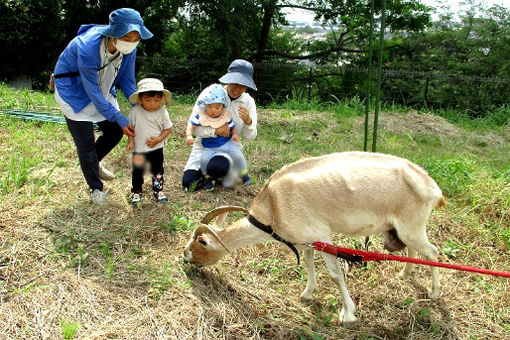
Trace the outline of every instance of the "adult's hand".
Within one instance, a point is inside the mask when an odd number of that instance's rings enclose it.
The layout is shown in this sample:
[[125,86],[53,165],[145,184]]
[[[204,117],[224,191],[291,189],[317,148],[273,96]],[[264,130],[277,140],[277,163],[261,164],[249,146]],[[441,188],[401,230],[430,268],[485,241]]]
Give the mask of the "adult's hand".
[[124,134],[126,134],[128,136],[135,137],[134,128],[130,122],[127,126],[122,129]]
[[238,112],[239,117],[243,120],[244,124],[249,125],[253,124],[252,123],[252,120],[247,109],[244,107],[239,105]]
[[224,125],[220,126],[220,127],[215,129],[215,133],[217,136],[228,137],[230,134],[230,129],[226,122]]

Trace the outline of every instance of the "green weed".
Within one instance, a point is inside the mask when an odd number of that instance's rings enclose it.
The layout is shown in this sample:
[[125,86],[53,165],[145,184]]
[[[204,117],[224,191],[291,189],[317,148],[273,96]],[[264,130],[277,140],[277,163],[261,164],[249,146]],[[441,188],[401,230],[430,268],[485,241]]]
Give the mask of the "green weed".
[[53,244],[57,253],[64,254],[75,252],[78,246],[78,242],[75,236],[73,230],[72,232],[71,230],[70,235],[60,235],[56,236],[55,234],[53,241]]
[[53,184],[50,178],[50,177],[56,168],[57,166],[56,164],[53,168],[48,171],[47,172],[42,178],[33,178],[33,180],[32,180],[35,185],[35,190],[39,189],[44,186],[50,186]]
[[499,235],[500,233],[500,236],[503,241],[506,248],[506,249],[510,250],[510,227],[507,227],[507,228],[500,230]]
[[320,309],[317,309],[316,312],[316,321],[319,322],[324,325],[330,323],[334,316],[334,313],[332,313],[328,311],[324,311]]
[[175,232],[185,231],[193,229],[193,224],[195,223],[187,218],[187,217],[176,214],[174,214],[171,221],[168,224],[164,225],[164,229],[171,233],[177,233]]
[[431,317],[431,309],[429,308],[424,308],[420,310],[419,311],[416,316],[418,322],[421,323],[430,323]]
[[[143,274],[143,280],[148,283],[148,295],[152,298],[156,300],[160,299],[163,294],[168,290],[170,286],[179,286],[179,288],[187,289],[192,285],[189,277],[182,281],[175,277],[180,274],[181,270],[174,267],[171,263],[167,262],[153,264],[150,259],[146,263],[142,264],[133,264],[130,270]],[[188,276],[195,275],[199,269],[195,266],[189,265],[191,266],[185,266],[182,270]]]
[[492,124],[498,126],[502,126],[506,125],[510,123],[510,104],[507,104],[500,107],[489,113],[487,115],[484,119],[486,121],[490,124]]
[[167,263],[162,264],[164,265],[159,265],[155,268],[152,268],[148,273],[149,279],[149,283],[150,287],[148,293],[151,297],[157,300],[165,293],[169,286],[174,285],[178,282],[176,280],[174,277],[174,272],[177,270]]
[[15,190],[20,188],[27,182],[28,178],[29,171],[28,167],[29,165],[24,156],[20,160],[16,160],[15,157],[11,157],[10,164],[6,174],[2,180],[2,194],[6,194],[12,190]]
[[445,241],[443,246],[442,249],[443,253],[451,259],[457,258],[455,257],[458,255],[456,255],[459,250],[460,250],[458,244],[449,238]]
[[110,242],[106,242],[102,244],[101,249],[100,249],[104,257],[105,262],[104,269],[103,267],[104,272],[109,279],[110,281],[111,279],[112,281],[116,266],[115,261],[112,255],[111,246]]
[[70,231],[70,235],[66,235],[54,236],[53,240],[53,244],[57,253],[65,256],[69,262],[69,267],[77,267],[82,266],[86,263],[89,258],[89,253],[85,251],[83,247],[79,242],[75,236],[74,231]]
[[70,321],[62,320],[60,323],[63,338],[66,340],[69,340],[73,338],[76,334],[81,326],[79,323],[74,322]]
[[287,267],[283,266],[280,260],[275,258],[263,258],[265,259],[254,261],[250,261],[250,265],[254,268],[256,272],[262,275],[269,274],[273,277],[278,280],[284,277]]
[[459,158],[460,159],[447,159],[429,158],[424,166],[431,176],[436,180],[443,192],[448,196],[454,196],[468,189],[467,186],[473,182],[473,174],[476,170],[476,165],[474,162]]
[[402,307],[410,306],[411,305],[415,302],[415,299],[413,298],[408,298],[404,300],[400,305]]

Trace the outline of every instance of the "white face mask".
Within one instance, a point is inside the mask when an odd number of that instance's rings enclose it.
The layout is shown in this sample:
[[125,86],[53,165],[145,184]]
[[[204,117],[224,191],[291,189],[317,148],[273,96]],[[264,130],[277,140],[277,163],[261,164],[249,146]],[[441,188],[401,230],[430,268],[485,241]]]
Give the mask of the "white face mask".
[[135,42],[128,42],[117,39],[114,45],[117,50],[118,51],[122,54],[128,54],[135,50],[137,46],[139,43],[139,41]]

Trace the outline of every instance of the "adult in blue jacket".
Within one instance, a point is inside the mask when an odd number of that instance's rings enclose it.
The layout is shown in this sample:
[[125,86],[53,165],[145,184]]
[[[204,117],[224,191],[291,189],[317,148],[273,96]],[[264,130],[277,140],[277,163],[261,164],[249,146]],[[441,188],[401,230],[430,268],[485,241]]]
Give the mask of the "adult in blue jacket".
[[[120,87],[127,98],[136,91],[135,71],[136,48],[141,39],[151,38],[152,34],[145,26],[140,14],[135,9],[123,8],[111,12],[108,25],[97,25],[91,24],[81,26],[76,37],[71,41],[60,55],[54,70],[55,98],[62,110],[76,146],[81,168],[86,181],[92,192],[91,199],[95,204],[106,204],[106,197],[101,180],[113,179],[113,174],[104,168],[100,162],[121,140],[123,133],[133,137],[134,131],[128,120],[120,111],[116,96],[116,85]],[[93,126],[95,122],[102,134],[95,141]]]

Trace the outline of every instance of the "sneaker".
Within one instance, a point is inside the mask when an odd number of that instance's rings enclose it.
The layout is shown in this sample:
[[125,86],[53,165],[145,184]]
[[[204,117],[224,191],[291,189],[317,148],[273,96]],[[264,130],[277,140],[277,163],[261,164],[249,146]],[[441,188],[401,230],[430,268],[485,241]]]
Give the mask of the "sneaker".
[[106,194],[105,192],[98,189],[94,189],[91,195],[91,201],[95,204],[101,205],[105,205],[106,203]]
[[213,191],[214,189],[214,183],[211,177],[206,177],[204,180],[204,187],[205,191]]
[[103,180],[107,181],[112,180],[115,178],[115,174],[113,173],[109,170],[104,167],[100,161],[99,166],[99,176],[101,180]]
[[140,202],[142,197],[142,193],[133,192],[131,195],[131,204],[133,207],[137,207],[137,204]]
[[161,203],[168,203],[168,200],[166,196],[163,191],[158,191],[160,192],[154,192],[154,195],[157,201]]
[[247,174],[246,174],[242,176],[242,181],[244,186],[248,186],[252,185],[252,182],[250,176]]

